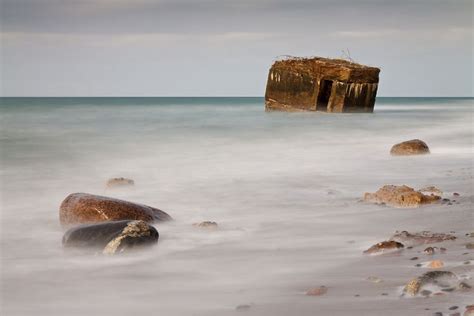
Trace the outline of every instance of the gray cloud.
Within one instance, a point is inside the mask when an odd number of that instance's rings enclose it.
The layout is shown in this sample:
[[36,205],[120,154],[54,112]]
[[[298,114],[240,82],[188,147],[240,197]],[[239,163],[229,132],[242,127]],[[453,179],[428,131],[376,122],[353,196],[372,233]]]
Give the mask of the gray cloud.
[[[346,1],[272,0],[211,1],[173,0],[1,0],[2,86],[3,94],[103,95],[262,95],[268,66],[275,56],[284,54],[301,55],[317,55],[339,57],[341,49],[349,48],[357,61],[382,67],[381,95],[472,95],[472,1],[413,0],[409,1],[373,0]],[[440,78],[433,83],[425,78]],[[450,78],[459,78],[455,85]]]

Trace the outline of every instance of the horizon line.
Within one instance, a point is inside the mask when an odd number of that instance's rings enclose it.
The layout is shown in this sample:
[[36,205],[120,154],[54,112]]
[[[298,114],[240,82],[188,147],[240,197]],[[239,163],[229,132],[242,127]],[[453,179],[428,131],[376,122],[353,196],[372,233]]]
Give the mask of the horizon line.
[[[266,96],[208,96],[204,95],[200,96],[132,96],[125,96],[127,95],[121,96],[69,96],[63,95],[65,96],[0,96],[0,98],[263,98]],[[375,98],[474,98],[474,96],[378,96]]]

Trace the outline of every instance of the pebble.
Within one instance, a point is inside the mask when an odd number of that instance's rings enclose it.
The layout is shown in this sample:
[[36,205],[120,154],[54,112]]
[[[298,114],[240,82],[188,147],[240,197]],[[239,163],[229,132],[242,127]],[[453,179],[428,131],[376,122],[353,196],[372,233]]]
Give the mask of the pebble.
[[437,312],[433,313],[433,316],[443,316],[443,313],[441,312]]
[[423,252],[426,254],[431,255],[435,253],[435,248],[433,247],[427,247]]
[[382,279],[379,278],[375,276],[369,276],[367,279],[367,280],[372,282],[374,283],[378,283],[382,282]]
[[460,194],[456,192],[455,193],[454,191],[453,196],[460,196]]
[[458,309],[458,306],[453,306],[449,307],[449,310],[454,310]]
[[388,296],[388,293],[383,293],[380,295],[384,296]]
[[251,306],[249,305],[243,304],[245,305],[238,305],[235,309],[238,311],[245,311],[249,310]]
[[474,243],[469,243],[465,245],[467,249],[474,249]]
[[414,266],[418,267],[421,267],[423,265],[419,263]]
[[413,257],[409,259],[413,261],[413,260],[417,260],[420,258],[416,257]]
[[443,261],[439,260],[435,260],[431,261],[428,265],[429,268],[433,268],[434,269],[443,267],[444,265]]
[[326,294],[328,289],[327,288],[326,286],[322,286],[318,287],[309,289],[306,293],[306,295],[311,296],[320,296]]
[[432,292],[428,290],[424,290],[419,293],[423,296],[429,296]]

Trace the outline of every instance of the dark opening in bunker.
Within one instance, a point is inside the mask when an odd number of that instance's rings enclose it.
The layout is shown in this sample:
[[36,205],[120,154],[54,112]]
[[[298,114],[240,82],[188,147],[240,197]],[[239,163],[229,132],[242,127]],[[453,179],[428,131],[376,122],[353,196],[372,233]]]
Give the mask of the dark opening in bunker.
[[318,94],[316,110],[318,111],[322,111],[327,112],[328,103],[330,98],[333,81],[331,80],[321,80],[319,90],[319,94]]

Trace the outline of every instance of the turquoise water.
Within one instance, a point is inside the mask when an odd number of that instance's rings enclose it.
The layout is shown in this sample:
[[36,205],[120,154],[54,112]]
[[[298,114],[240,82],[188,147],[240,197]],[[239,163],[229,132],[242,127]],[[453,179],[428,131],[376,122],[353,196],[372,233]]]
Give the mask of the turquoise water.
[[[338,316],[331,308],[342,304],[362,315],[368,306],[382,306],[388,314],[420,315],[426,305],[398,299],[399,286],[416,273],[403,257],[378,261],[361,258],[363,250],[399,229],[469,232],[472,228],[473,98],[377,98],[374,114],[265,113],[263,98],[0,98],[1,197],[2,307],[6,315],[82,315],[86,314],[119,315],[155,310],[164,315],[231,315],[238,304],[252,304],[250,315],[313,315],[315,310]],[[72,191],[107,195],[147,204],[163,209],[175,218],[175,222],[157,225],[160,235],[159,246],[132,257],[107,258],[65,254],[61,247],[62,230],[58,220],[59,203]],[[372,192],[385,184],[405,184],[418,188],[434,184],[448,194],[460,192],[462,203],[446,211],[445,206],[435,206],[407,212],[358,203],[364,192]],[[424,139],[431,148],[431,155],[418,157],[390,157],[389,150],[394,143],[414,138]],[[104,188],[107,178],[121,176],[135,179],[135,188],[111,191]],[[326,284],[331,290],[325,299],[309,301],[300,293],[317,284]],[[383,286],[389,297],[382,300],[379,291],[363,280],[374,274],[386,279]],[[212,233],[195,230],[192,223],[210,219],[219,223],[220,229]],[[443,301],[436,301],[431,308],[444,309]],[[451,249],[451,254],[461,256],[464,249]],[[455,295],[453,300],[460,304],[468,299]],[[365,300],[357,301],[353,294],[364,294]]]

